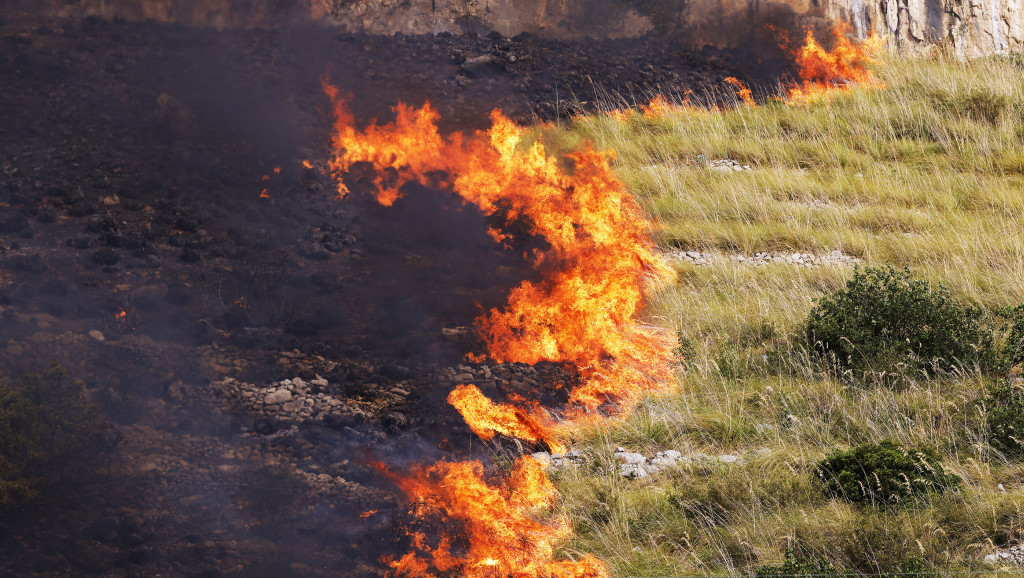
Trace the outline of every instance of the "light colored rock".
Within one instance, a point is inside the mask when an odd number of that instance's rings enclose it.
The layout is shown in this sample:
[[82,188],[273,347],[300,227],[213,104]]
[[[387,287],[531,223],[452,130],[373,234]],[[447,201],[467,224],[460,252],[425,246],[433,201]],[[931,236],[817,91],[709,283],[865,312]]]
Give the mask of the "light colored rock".
[[272,405],[281,404],[290,401],[292,398],[292,393],[286,389],[279,389],[269,393],[264,398],[264,403],[267,405]]
[[649,477],[649,473],[643,465],[630,463],[621,464],[621,475],[624,477],[634,479]]
[[735,455],[719,455],[717,460],[723,463],[730,464],[735,463],[739,461],[739,457]]
[[105,337],[101,331],[94,329],[88,332],[88,336],[96,341],[101,342],[105,341]]
[[638,453],[624,452],[617,452],[614,457],[624,464],[643,464],[647,462],[647,458],[643,455]]

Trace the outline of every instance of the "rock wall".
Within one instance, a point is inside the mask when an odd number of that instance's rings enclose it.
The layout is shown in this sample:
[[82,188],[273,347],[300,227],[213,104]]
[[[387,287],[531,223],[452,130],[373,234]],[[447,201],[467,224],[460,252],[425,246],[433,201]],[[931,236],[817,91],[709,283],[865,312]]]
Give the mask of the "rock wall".
[[[158,21],[219,27],[272,25],[290,19],[310,19],[329,23],[345,30],[373,33],[402,34],[495,30],[507,35],[525,32],[563,36],[627,37],[640,35],[652,28],[651,22],[620,0],[21,0],[22,7],[41,8],[54,15],[68,17],[96,15],[107,18],[150,19]],[[873,32],[887,36],[891,48],[910,53],[924,52],[937,44],[945,44],[962,59],[1024,50],[1024,0],[690,0],[688,36],[695,45],[712,44],[722,47],[749,46],[754,37],[765,36],[764,24],[783,25],[847,21],[862,38]]]
[[960,58],[972,58],[987,55],[1021,51],[1024,46],[1024,13],[1021,0],[877,0],[873,2],[861,0],[828,0],[824,12],[830,20],[842,19],[851,22],[856,32],[863,37],[873,31],[887,36],[890,46],[901,51],[913,53],[930,50],[937,44],[947,45]]

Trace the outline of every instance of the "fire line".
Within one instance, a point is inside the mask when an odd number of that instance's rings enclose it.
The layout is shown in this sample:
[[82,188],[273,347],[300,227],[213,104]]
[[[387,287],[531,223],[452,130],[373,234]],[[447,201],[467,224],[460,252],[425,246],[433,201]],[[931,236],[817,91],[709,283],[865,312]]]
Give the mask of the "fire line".
[[[330,166],[342,199],[350,192],[342,179],[354,162],[370,162],[379,175],[387,172],[392,178],[377,177],[373,192],[381,205],[390,206],[401,199],[403,184],[442,185],[490,216],[502,208],[506,226],[525,216],[533,234],[548,242],[529,256],[541,279],[514,287],[504,308],[487,311],[476,319],[476,328],[486,344],[486,353],[470,357],[475,361],[538,363],[542,361],[569,363],[577,368],[583,381],[570,392],[568,405],[556,412],[515,399],[494,403],[473,385],[458,385],[447,398],[478,436],[486,440],[500,434],[561,449],[563,434],[586,423],[627,415],[645,394],[666,391],[672,384],[674,338],[663,330],[636,321],[652,290],[674,279],[674,272],[656,251],[650,234],[656,229],[610,168],[615,155],[586,147],[565,155],[571,169],[547,153],[540,141],[525,147],[521,129],[495,109],[490,131],[442,137],[437,128],[438,115],[428,103],[417,109],[399,103],[393,123],[357,129],[337,88],[324,85],[334,104],[335,128]],[[442,462],[400,475],[382,469],[410,499],[416,517],[443,521],[440,536],[410,529],[412,551],[389,564],[398,576],[431,577],[438,575],[588,578],[608,576],[604,563],[589,555],[574,561],[555,559],[554,544],[570,536],[567,521],[543,514],[554,506],[557,493],[538,461],[524,455],[506,476],[488,477],[479,461]],[[501,243],[501,230],[491,233]]]

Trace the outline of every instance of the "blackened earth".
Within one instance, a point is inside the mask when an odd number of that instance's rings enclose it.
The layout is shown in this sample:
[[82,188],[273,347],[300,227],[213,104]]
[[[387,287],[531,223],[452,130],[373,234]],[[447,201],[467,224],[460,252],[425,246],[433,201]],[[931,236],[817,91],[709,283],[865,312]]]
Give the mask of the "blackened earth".
[[394,102],[431,103],[442,113],[444,130],[483,128],[496,105],[518,121],[552,120],[613,95],[640,102],[655,92],[719,91],[726,76],[745,76],[714,51],[695,53],[644,40],[568,43],[523,36],[383,37],[340,35],[323,28],[223,31],[146,23],[43,20],[8,14],[0,17],[0,375],[7,382],[57,362],[83,382],[89,397],[117,429],[121,442],[26,505],[4,512],[0,524],[0,576],[371,576],[383,573],[380,556],[398,552],[395,537],[404,506],[365,458],[403,464],[486,451],[443,399],[454,383],[476,383],[492,398],[515,392],[544,400],[564,394],[574,376],[561,366],[458,366],[463,355],[480,348],[469,327],[480,310],[501,305],[509,289],[530,275],[522,254],[530,239],[509,251],[496,246],[486,232],[489,220],[444,192],[414,186],[390,209],[377,205],[367,193],[370,175],[358,167],[347,178],[353,194],[342,202],[326,170],[331,124],[321,84],[325,77],[351,95],[356,118],[388,120]]

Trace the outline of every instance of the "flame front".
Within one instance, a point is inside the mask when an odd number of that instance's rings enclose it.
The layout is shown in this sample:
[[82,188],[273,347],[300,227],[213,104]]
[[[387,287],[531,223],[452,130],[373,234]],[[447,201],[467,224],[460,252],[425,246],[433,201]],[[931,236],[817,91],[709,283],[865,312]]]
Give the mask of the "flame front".
[[[581,382],[570,393],[568,406],[555,414],[518,398],[495,404],[473,385],[458,385],[447,398],[479,437],[489,439],[499,433],[532,442],[544,442],[559,452],[561,433],[586,421],[627,414],[645,393],[663,390],[671,384],[673,338],[662,330],[636,322],[651,290],[675,277],[673,271],[656,251],[650,237],[655,228],[609,167],[614,155],[587,148],[565,155],[565,163],[547,153],[539,141],[524,147],[521,129],[497,110],[491,114],[492,127],[486,132],[442,138],[436,126],[438,116],[428,103],[418,110],[399,103],[394,123],[357,130],[336,88],[325,87],[335,106],[334,156],[329,162],[342,198],[350,192],[341,179],[355,162],[368,162],[377,172],[373,193],[381,204],[389,206],[401,198],[403,185],[413,182],[450,189],[489,216],[501,210],[506,224],[529,223],[529,233],[547,242],[530,256],[540,280],[521,284],[512,290],[504,308],[487,311],[476,319],[476,326],[486,345],[486,354],[473,359],[534,364],[541,361],[570,363],[580,370]],[[569,535],[565,521],[538,517],[539,512],[553,506],[556,493],[538,461],[521,457],[508,478],[488,485],[479,462],[444,462],[392,478],[413,501],[417,518],[442,520],[445,528],[460,527],[431,540],[423,532],[411,532],[414,550],[390,564],[400,576],[432,577],[435,572],[465,576],[558,577],[562,578],[607,576],[603,563],[590,556],[577,561],[555,561],[553,544]],[[500,243],[506,235],[496,229],[490,233]]]
[[[793,54],[801,82],[786,87],[787,100],[792,104],[805,104],[826,96],[832,92],[844,89],[855,84],[870,88],[883,88],[884,85],[867,66],[875,62],[883,47],[882,39],[873,33],[863,44],[848,39],[849,25],[841,22],[832,28],[831,33],[834,39],[834,45],[831,51],[825,50],[817,41],[811,31],[806,32],[804,44]],[[787,49],[788,41],[783,37],[782,48]]]
[[[425,185],[446,186],[489,216],[503,206],[508,223],[527,216],[533,234],[547,240],[549,248],[534,251],[533,262],[543,277],[536,283],[524,282],[513,290],[504,309],[492,309],[476,319],[476,326],[486,343],[487,357],[497,362],[568,362],[580,369],[584,381],[571,392],[570,403],[557,426],[537,427],[552,420],[540,409],[491,404],[490,413],[501,414],[501,430],[488,426],[479,411],[466,412],[467,403],[459,407],[475,431],[495,431],[533,441],[539,438],[551,443],[556,432],[590,418],[599,407],[613,414],[627,413],[644,393],[661,390],[671,383],[673,337],[658,329],[635,322],[651,289],[674,278],[674,274],[649,240],[655,227],[611,170],[613,155],[587,148],[565,155],[573,170],[567,170],[537,142],[523,149],[521,129],[495,109],[490,130],[467,137],[457,133],[444,139],[435,127],[438,116],[428,104],[417,110],[399,103],[394,123],[382,126],[374,124],[359,132],[336,89],[327,87],[336,110],[335,155],[329,164],[340,178],[356,162],[371,162],[379,176],[386,172],[399,177],[386,183],[381,175],[375,182],[375,195],[380,203],[391,206],[401,195],[401,186],[414,181]],[[349,192],[339,178],[339,195]],[[463,386],[462,399],[468,398],[470,386]]]
[[415,470],[406,476],[389,475],[410,499],[414,515],[423,520],[444,520],[446,526],[461,526],[458,539],[449,534],[431,538],[422,532],[411,532],[415,550],[388,562],[398,576],[435,577],[434,571],[469,578],[491,578],[499,576],[513,578],[602,578],[608,575],[602,563],[588,554],[575,561],[554,560],[554,546],[571,534],[567,520],[558,517],[542,518],[541,513],[551,508],[557,498],[557,491],[546,475],[541,464],[530,456],[518,458],[508,476],[487,483],[481,462],[443,462]]

